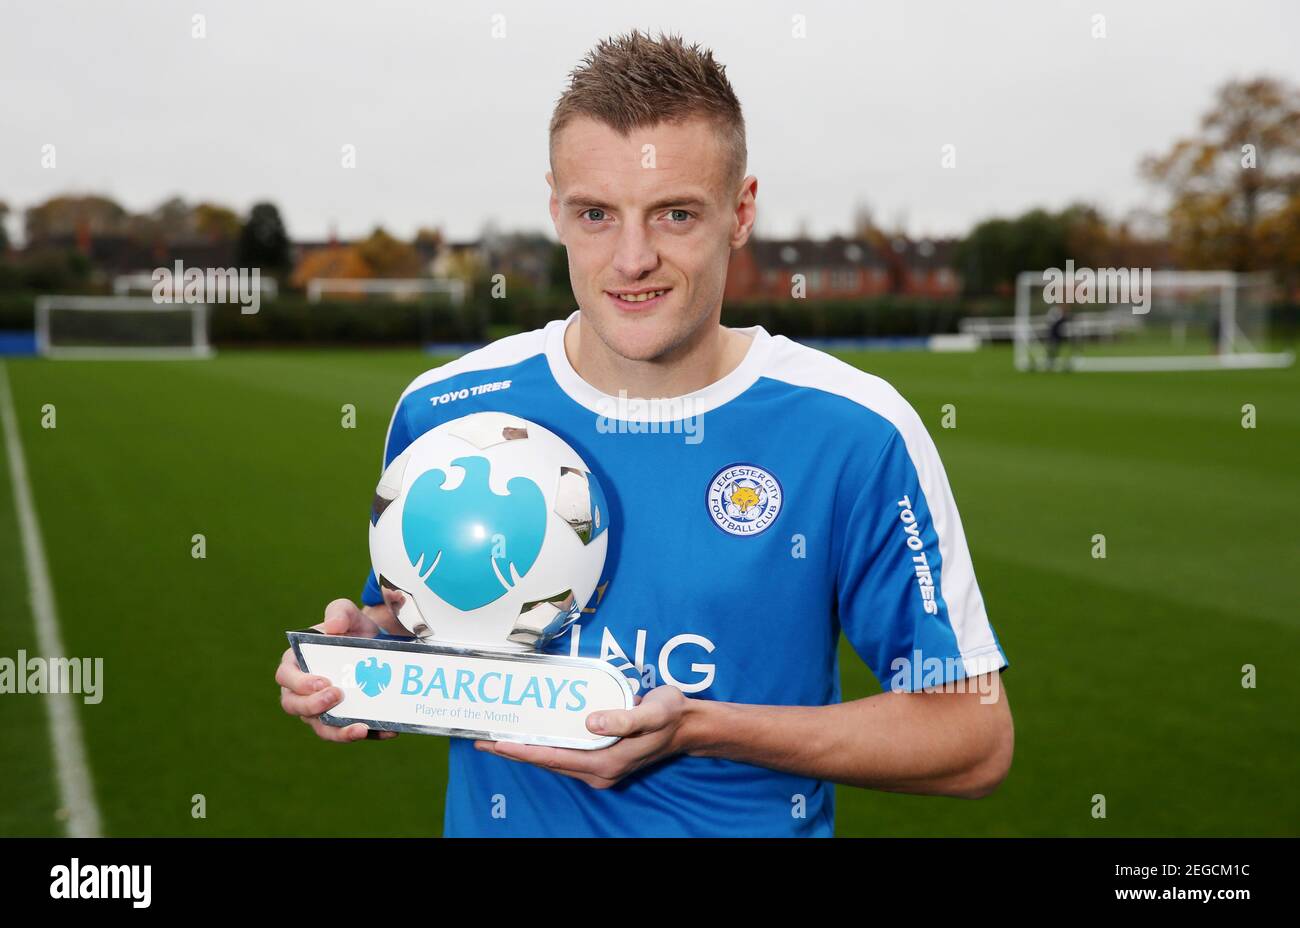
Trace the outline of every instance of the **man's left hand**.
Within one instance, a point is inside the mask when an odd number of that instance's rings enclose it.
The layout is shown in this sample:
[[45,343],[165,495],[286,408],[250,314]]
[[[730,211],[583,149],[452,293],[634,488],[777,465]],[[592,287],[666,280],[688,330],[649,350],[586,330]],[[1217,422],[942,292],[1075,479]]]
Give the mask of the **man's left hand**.
[[480,740],[475,742],[476,749],[509,759],[533,764],[580,780],[597,789],[609,789],[634,771],[686,750],[683,734],[685,718],[694,702],[673,685],[652,688],[631,710],[605,710],[591,714],[586,721],[588,730],[597,734],[618,736],[621,740],[608,747],[595,750],[581,750]]

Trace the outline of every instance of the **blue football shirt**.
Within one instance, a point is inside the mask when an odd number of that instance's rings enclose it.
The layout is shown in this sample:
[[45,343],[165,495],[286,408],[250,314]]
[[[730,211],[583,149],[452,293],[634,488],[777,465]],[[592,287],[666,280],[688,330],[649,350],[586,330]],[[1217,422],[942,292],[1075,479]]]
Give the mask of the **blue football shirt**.
[[[568,319],[498,341],[415,378],[394,409],[384,455],[385,466],[423,432],[472,412],[501,411],[536,421],[567,441],[597,474],[607,496],[613,533],[602,581],[580,620],[547,650],[603,659],[625,673],[639,691],[672,684],[692,698],[755,704],[816,706],[840,702],[837,644],[841,630],[884,687],[909,691],[998,670],[1008,663],[988,619],[951,489],[933,442],[912,407],[886,382],[825,354],[753,326],[745,360],[724,378],[690,395],[657,402],[607,396],[577,376],[564,350]],[[476,751],[471,740],[451,738],[444,827],[447,836],[829,836],[833,833],[834,787],[827,782],[718,758],[674,756],[603,791],[547,770]],[[383,601],[372,570],[361,599],[368,605]]]

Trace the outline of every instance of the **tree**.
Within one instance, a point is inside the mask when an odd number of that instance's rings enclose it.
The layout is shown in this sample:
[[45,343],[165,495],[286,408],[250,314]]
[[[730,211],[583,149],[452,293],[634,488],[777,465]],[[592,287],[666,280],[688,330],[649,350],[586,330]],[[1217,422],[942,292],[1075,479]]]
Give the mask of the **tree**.
[[372,270],[361,257],[356,247],[349,245],[334,245],[308,251],[302,258],[294,270],[290,281],[292,286],[305,289],[313,278],[340,279],[365,279],[373,276]]
[[421,261],[418,253],[414,247],[393,237],[381,227],[377,227],[368,238],[357,244],[357,251],[375,277],[402,278],[419,276],[421,272]]
[[149,238],[167,243],[191,240],[195,236],[192,208],[180,197],[176,196],[166,200],[149,213],[142,217],[150,232]]
[[198,236],[208,241],[215,242],[235,241],[239,238],[241,230],[241,222],[236,212],[218,204],[203,202],[193,208],[193,227]]
[[571,286],[571,281],[568,261],[567,248],[562,244],[554,242],[548,264],[548,284],[551,291],[562,293],[567,292]]
[[0,255],[4,254],[9,249],[9,243],[6,226],[7,217],[10,210],[8,204],[4,201],[0,199]]
[[25,216],[26,238],[29,246],[38,246],[54,238],[71,237],[82,233],[94,236],[125,233],[129,213],[114,201],[106,197],[91,195],[81,196],[69,195],[54,197],[27,210]]
[[874,218],[874,213],[869,204],[860,200],[855,203],[851,220],[852,228],[851,237],[857,240],[866,241],[872,239],[878,228]]
[[967,294],[984,295],[1009,291],[1021,271],[1062,267],[1067,259],[1074,258],[1077,263],[1082,263],[1083,256],[1071,252],[1071,224],[1083,210],[1067,210],[1057,214],[1041,209],[1035,209],[1014,218],[995,218],[979,223],[956,249],[956,260]]
[[271,203],[259,203],[254,205],[240,233],[238,251],[240,265],[246,267],[257,267],[265,271],[287,271],[291,265],[291,253],[289,239],[277,208]]
[[420,227],[413,240],[413,246],[426,248],[436,253],[444,246],[444,236],[440,229],[425,227]]
[[1141,173],[1170,191],[1172,198],[1168,213],[1169,235],[1178,254],[1190,265],[1244,271],[1270,269],[1295,274],[1295,257],[1300,250],[1300,195],[1300,91],[1268,77],[1229,82],[1218,89],[1213,106],[1202,116],[1199,134],[1177,141],[1166,154],[1144,158]]

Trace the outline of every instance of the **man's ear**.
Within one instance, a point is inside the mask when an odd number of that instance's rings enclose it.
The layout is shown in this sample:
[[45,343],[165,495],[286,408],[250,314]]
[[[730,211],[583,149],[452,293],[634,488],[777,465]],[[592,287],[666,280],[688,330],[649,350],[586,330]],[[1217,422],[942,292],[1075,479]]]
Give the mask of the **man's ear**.
[[748,175],[742,182],[741,189],[736,203],[734,224],[730,245],[733,250],[743,247],[751,235],[756,219],[756,199],[758,184],[757,178],[753,175]]
[[544,175],[551,192],[549,200],[549,209],[557,237],[562,245],[564,240],[559,223],[559,206],[558,193],[555,182],[553,172],[549,171]]

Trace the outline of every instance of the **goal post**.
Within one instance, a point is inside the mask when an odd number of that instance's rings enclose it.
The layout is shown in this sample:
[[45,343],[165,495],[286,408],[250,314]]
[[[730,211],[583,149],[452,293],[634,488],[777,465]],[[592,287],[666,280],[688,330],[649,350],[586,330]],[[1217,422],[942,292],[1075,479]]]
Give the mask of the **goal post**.
[[[1027,271],[1018,275],[1013,326],[1014,359],[1017,370],[1137,371],[1221,370],[1291,366],[1295,359],[1292,351],[1270,350],[1268,324],[1273,287],[1268,275],[1213,271],[1150,271],[1145,295],[1123,286],[1120,298],[1097,302],[1063,299],[1049,287],[1049,272]],[[1067,276],[1065,287],[1075,286]]]
[[460,307],[464,302],[466,286],[464,281],[457,279],[425,278],[313,278],[308,282],[307,293],[310,302],[316,303],[326,296],[348,296],[365,299],[377,298],[387,301],[411,301],[430,294],[442,294],[448,296],[454,306]]
[[314,278],[308,281],[306,291],[309,303],[320,304],[328,298],[358,303],[373,304],[383,311],[403,310],[414,313],[420,342],[427,345],[434,341],[434,334],[439,328],[437,316],[449,310],[452,328],[462,330],[472,327],[473,321],[467,317],[466,296],[468,288],[465,281],[454,278],[419,277],[415,278]]
[[[113,281],[113,291],[116,296],[127,296],[141,294],[153,294],[160,284],[154,277],[154,272],[144,271],[116,276]],[[262,276],[258,274],[255,285],[262,301],[272,301],[279,298],[279,288],[276,279],[271,276]],[[164,292],[179,296],[184,290],[184,283],[180,275],[173,275],[163,285]]]
[[38,354],[47,358],[94,359],[207,359],[214,355],[209,339],[209,306],[201,303],[155,303],[152,298],[123,296],[99,297],[49,295],[37,298],[35,313],[35,330]]

